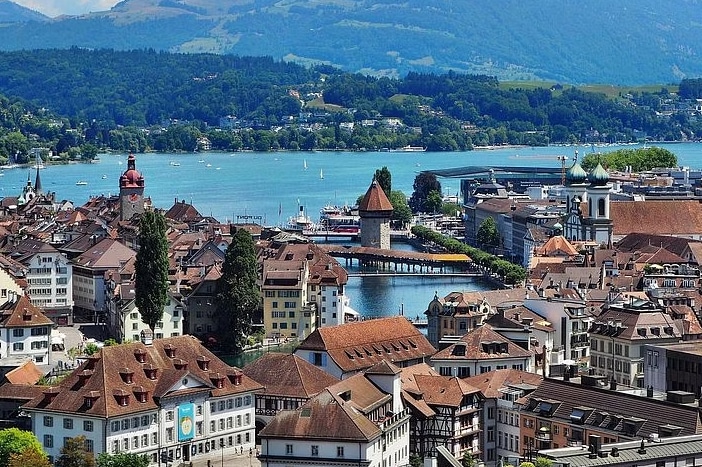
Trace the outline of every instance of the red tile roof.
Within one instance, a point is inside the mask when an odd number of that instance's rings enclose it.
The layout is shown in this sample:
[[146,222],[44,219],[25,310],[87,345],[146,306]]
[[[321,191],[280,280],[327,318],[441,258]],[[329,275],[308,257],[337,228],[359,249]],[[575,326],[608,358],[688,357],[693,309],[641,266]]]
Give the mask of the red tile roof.
[[338,379],[326,372],[295,355],[278,353],[267,353],[242,369],[243,373],[264,386],[263,394],[271,396],[282,396],[303,398],[307,399],[317,394],[327,387],[337,383]]
[[393,317],[360,321],[341,325],[318,328],[305,339],[297,349],[308,350],[326,351],[335,363],[345,372],[357,371],[368,368],[383,360],[389,360],[395,363],[419,359],[430,356],[436,351],[423,334],[411,323],[404,316]]
[[[45,390],[43,394],[24,405],[28,409],[37,409],[67,413],[80,413],[102,417],[113,417],[157,408],[157,398],[171,393],[185,395],[195,392],[207,391],[214,397],[257,391],[264,389],[260,384],[222,361],[208,350],[196,339],[190,335],[156,340],[150,346],[140,342],[104,347],[64,379],[57,387]],[[192,389],[173,389],[184,376],[200,382],[199,387]],[[136,392],[144,390],[147,395],[146,402],[139,402],[135,396]],[[125,396],[130,398],[126,405],[119,405],[118,399]],[[124,380],[127,373],[132,373],[132,384]],[[174,349],[174,357],[169,357],[165,349]],[[219,389],[215,381],[221,378],[224,386]],[[201,361],[208,360],[207,365],[199,366],[198,356]],[[238,375],[242,375],[240,384],[235,384]],[[85,404],[88,399],[93,400],[90,405]]]
[[385,212],[387,211],[392,212],[393,208],[387,196],[378,182],[375,179],[371,184],[363,198],[359,204],[359,212]]
[[510,385],[515,385],[528,384],[536,387],[543,381],[543,377],[537,374],[513,369],[500,369],[465,378],[464,381],[480,390],[486,398],[498,398],[502,395],[499,390]]
[[4,327],[28,327],[53,325],[53,321],[46,317],[38,307],[34,306],[26,296],[19,296],[14,300],[10,300],[0,305],[0,325]]
[[646,201],[612,201],[610,207],[610,217],[613,222],[615,236],[622,236],[641,231],[645,226],[645,230],[648,234],[663,235],[688,235],[692,233],[702,231],[702,203],[696,200],[648,200]]

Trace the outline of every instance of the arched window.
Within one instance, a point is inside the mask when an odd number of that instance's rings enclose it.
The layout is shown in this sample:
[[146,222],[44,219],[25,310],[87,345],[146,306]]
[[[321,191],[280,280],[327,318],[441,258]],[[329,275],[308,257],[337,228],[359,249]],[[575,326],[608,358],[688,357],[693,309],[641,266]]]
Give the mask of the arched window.
[[600,198],[598,201],[598,216],[605,216],[605,200],[604,198]]

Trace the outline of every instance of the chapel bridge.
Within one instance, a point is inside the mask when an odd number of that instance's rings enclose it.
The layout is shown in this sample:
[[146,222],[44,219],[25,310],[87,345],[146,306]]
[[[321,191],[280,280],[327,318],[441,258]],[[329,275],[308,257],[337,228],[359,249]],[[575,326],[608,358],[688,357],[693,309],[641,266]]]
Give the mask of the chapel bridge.
[[[356,259],[358,266],[375,268],[374,275],[421,274],[470,275],[477,275],[478,273],[472,270],[474,265],[471,259],[465,254],[436,253],[428,253],[366,247],[326,245],[319,245],[322,249],[335,258],[344,258],[347,269]],[[359,275],[370,275],[362,271]],[[357,275],[353,272],[348,275]]]

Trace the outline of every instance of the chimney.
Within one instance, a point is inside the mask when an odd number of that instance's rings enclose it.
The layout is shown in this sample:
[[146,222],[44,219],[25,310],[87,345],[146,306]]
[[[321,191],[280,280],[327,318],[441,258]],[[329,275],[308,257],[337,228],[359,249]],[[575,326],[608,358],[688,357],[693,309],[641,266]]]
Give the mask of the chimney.
[[646,397],[651,398],[652,398],[654,393],[653,386],[651,385],[650,384],[647,388],[646,393]]
[[140,336],[142,344],[149,346],[153,344],[153,333],[150,329],[146,329],[141,331]]

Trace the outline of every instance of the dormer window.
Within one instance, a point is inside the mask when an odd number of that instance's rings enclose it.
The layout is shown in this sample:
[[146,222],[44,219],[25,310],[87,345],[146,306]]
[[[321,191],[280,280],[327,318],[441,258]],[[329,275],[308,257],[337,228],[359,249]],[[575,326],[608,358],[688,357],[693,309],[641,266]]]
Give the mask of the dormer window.
[[145,363],[146,359],[146,351],[142,349],[137,349],[134,351],[134,355],[138,363]]
[[242,380],[242,374],[239,370],[236,371],[227,375],[231,383],[235,385],[236,386],[240,385]]
[[173,363],[174,363],[174,365],[175,369],[179,370],[183,370],[187,369],[187,367],[188,363],[185,360],[181,359],[175,359]]
[[157,377],[157,369],[154,365],[150,364],[148,364],[144,366],[144,372],[146,377],[150,380],[155,380]]
[[175,358],[176,352],[176,347],[171,344],[167,344],[164,348],[165,353],[168,358]]
[[52,402],[59,393],[60,391],[58,387],[49,387],[43,391],[44,401],[48,404]]
[[124,367],[126,368],[121,368],[119,371],[120,376],[123,382],[127,384],[133,384],[133,378],[134,372],[130,370],[131,369]]
[[87,362],[85,369],[88,370],[92,370],[95,368],[96,364],[100,359],[100,356],[96,355],[92,355],[88,357]]
[[79,387],[80,387],[84,386],[86,382],[93,374],[93,370],[86,369],[78,373],[78,383]]
[[96,400],[100,397],[100,393],[97,391],[90,391],[84,395],[84,406],[87,408],[91,408],[94,404]]
[[210,378],[215,386],[219,389],[223,389],[225,376],[217,372],[218,373],[212,373],[210,374]]
[[204,371],[208,371],[209,367],[210,359],[204,356],[200,356],[196,359],[198,365],[200,369]]
[[129,393],[126,391],[122,389],[118,389],[114,391],[113,396],[114,394],[115,399],[119,406],[127,406],[129,403]]
[[25,308],[23,309],[23,313],[22,315],[23,321],[31,321],[32,317],[32,313],[27,309]]
[[135,396],[136,401],[137,401],[141,403],[146,403],[148,400],[148,393],[146,389],[142,386],[135,386],[133,390],[133,392]]

